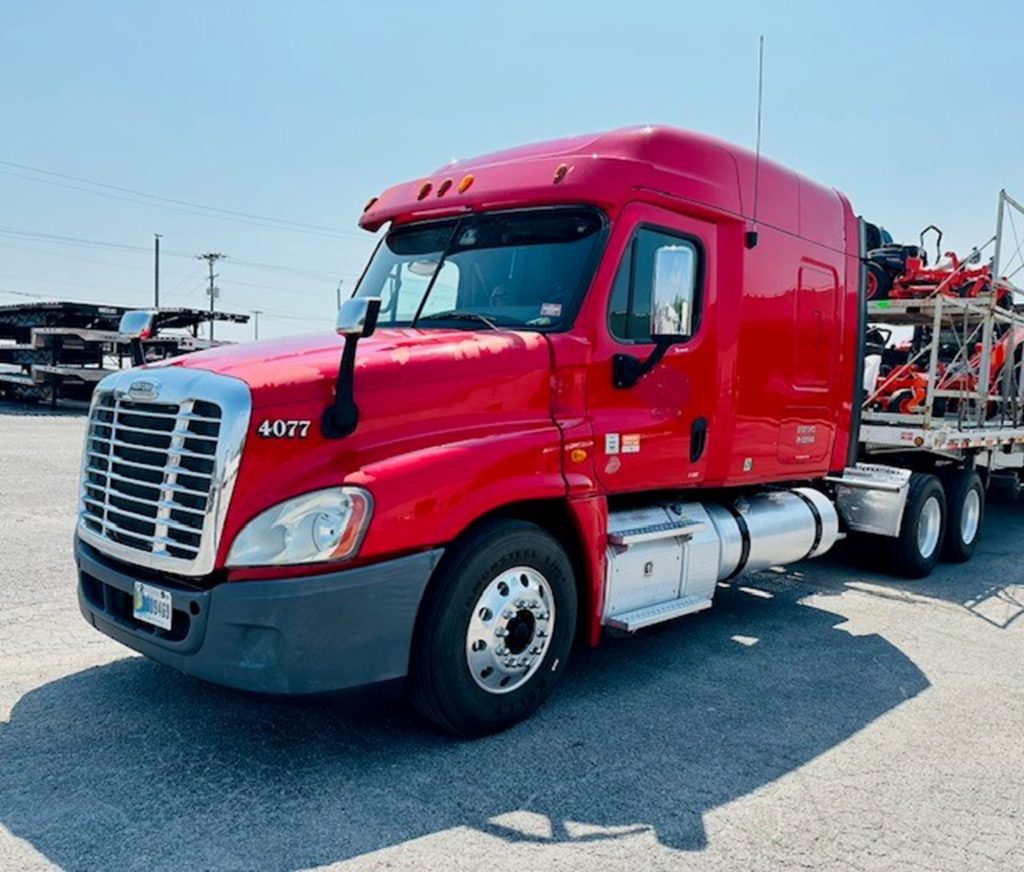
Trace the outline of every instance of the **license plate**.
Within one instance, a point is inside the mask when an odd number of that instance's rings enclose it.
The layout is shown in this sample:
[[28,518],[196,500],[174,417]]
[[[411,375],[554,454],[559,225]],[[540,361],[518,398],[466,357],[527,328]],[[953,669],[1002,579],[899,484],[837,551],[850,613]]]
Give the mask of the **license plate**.
[[141,582],[134,582],[133,613],[134,618],[156,626],[169,631],[172,625],[172,598],[170,592]]

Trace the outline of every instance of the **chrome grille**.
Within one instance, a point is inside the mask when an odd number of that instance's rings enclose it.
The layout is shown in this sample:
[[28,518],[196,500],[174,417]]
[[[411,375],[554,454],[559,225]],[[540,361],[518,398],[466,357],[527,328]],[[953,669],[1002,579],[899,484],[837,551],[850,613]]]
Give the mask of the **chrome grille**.
[[203,522],[210,500],[217,442],[221,424],[221,408],[212,402],[192,401],[180,404],[136,402],[105,393],[93,407],[87,441],[87,463],[84,474],[82,498],[82,524],[109,540],[141,550],[192,561],[200,551]]
[[[249,413],[248,389],[239,381],[194,370],[168,368],[141,383],[132,371],[110,377],[97,388],[91,407],[82,468],[79,520],[79,536],[101,550],[128,561],[190,575],[208,573],[213,567],[217,539],[238,465]],[[132,398],[133,386],[145,385],[147,399]]]

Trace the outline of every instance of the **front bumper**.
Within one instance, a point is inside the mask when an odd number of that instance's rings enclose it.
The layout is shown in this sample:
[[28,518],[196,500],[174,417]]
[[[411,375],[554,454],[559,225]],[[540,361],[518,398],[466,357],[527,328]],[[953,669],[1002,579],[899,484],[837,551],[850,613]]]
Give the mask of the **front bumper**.
[[[362,567],[300,578],[222,583],[207,590],[197,590],[162,579],[134,575],[124,564],[116,564],[76,538],[75,551],[79,579],[78,595],[81,612],[96,629],[151,658],[208,681],[250,691],[286,694],[329,692],[400,678],[406,675],[416,616],[426,583],[444,550],[437,549]],[[171,591],[174,620],[167,632],[132,618],[132,597],[136,579]]]

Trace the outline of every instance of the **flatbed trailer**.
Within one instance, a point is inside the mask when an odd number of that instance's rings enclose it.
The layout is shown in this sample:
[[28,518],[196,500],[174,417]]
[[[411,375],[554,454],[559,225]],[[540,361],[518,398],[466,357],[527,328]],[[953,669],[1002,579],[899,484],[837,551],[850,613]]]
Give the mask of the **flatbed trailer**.
[[132,364],[132,343],[140,340],[143,360],[151,362],[223,344],[199,337],[199,326],[211,320],[246,324],[249,315],[189,308],[162,308],[153,312],[154,335],[139,340],[119,330],[120,321],[130,308],[61,301],[0,307],[0,365],[7,365],[7,370],[0,369],[0,396],[19,401],[57,403],[58,399],[74,402],[88,402],[95,384],[109,374]]

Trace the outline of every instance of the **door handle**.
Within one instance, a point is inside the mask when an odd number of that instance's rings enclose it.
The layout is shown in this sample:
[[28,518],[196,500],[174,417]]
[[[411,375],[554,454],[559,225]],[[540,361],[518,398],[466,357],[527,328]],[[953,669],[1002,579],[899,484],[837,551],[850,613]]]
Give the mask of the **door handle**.
[[692,422],[691,429],[690,452],[690,462],[695,463],[699,461],[704,452],[707,440],[707,420],[703,417],[699,417]]

